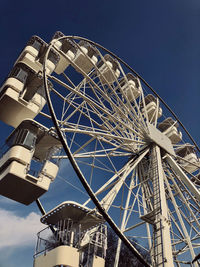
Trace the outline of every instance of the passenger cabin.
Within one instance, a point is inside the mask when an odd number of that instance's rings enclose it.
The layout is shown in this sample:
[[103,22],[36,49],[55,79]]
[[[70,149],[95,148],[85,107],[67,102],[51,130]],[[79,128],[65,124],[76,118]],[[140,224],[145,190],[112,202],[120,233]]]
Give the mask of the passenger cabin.
[[67,201],[62,203],[50,211],[41,218],[41,222],[49,226],[38,233],[38,237],[36,249],[34,257],[34,267],[58,267],[67,266],[80,267],[78,266],[102,267],[105,265],[105,261],[107,241],[106,226],[101,223],[103,223],[103,219],[101,215],[93,210],[72,201]]
[[[52,41],[54,41],[54,47],[56,48],[56,52],[58,52],[60,57],[60,58],[55,69],[56,74],[60,74],[64,72],[67,67],[71,64],[70,61],[73,61],[75,57],[77,50],[77,49],[73,43],[69,38],[65,38],[64,35],[64,34],[60,32],[56,32],[54,36],[53,37]],[[58,40],[56,42],[56,39],[60,39]],[[63,36],[64,38],[62,38]]]
[[[22,52],[16,62],[15,65],[20,63],[24,64],[34,71],[36,73],[42,72],[43,68],[43,65],[45,57],[48,47],[47,43],[37,36],[33,36],[30,40],[27,45]],[[48,56],[46,62],[46,72],[47,74],[51,74],[54,70],[56,66],[59,61],[59,55],[55,50],[51,49],[48,54]]]
[[168,118],[167,118],[162,122],[158,124],[158,127],[161,132],[162,132],[171,140],[172,144],[175,144],[181,141],[182,139],[182,135],[181,131],[178,130],[178,126],[179,126],[177,122],[175,121],[170,117]]
[[[144,116],[146,116],[147,113],[148,119],[150,122],[154,122],[154,121],[162,116],[162,108],[158,106],[157,108],[157,98],[154,96],[150,94],[144,98],[145,105],[145,109],[142,102],[140,103],[141,111]],[[146,113],[145,111],[146,109]]]
[[98,71],[97,73],[102,84],[111,84],[115,82],[119,77],[120,76],[119,63],[108,54],[107,53],[104,57],[104,60],[101,60],[97,66],[98,67]]
[[75,69],[79,72],[89,73],[94,67],[97,64],[98,60],[98,56],[97,49],[87,42],[81,40],[78,44],[78,48],[75,59],[72,61],[77,65],[74,65]]
[[131,103],[134,103],[134,100],[138,98],[141,94],[142,89],[141,86],[140,80],[132,74],[130,73],[127,74],[127,75],[120,80],[121,91],[124,92],[124,93],[128,99]]
[[[17,64],[13,69],[6,80],[1,88],[0,95],[0,120],[16,128],[21,122],[27,118],[34,119],[39,113],[43,108],[46,103],[45,95],[42,76],[37,74],[35,71],[26,65],[22,64]],[[50,90],[52,86],[51,82],[48,82],[48,87]]]
[[181,166],[189,172],[191,172],[191,173],[195,171],[200,167],[200,163],[196,153],[195,151],[195,147],[190,144],[186,143],[176,150],[176,154],[182,158],[184,159],[180,161]]
[[26,205],[28,205],[34,201],[47,191],[51,183],[56,177],[58,170],[58,165],[52,159],[52,155],[57,153],[61,146],[60,142],[56,134],[40,124],[32,120],[25,120],[15,129],[7,139],[4,147],[2,148],[0,162],[0,194],[6,197]]

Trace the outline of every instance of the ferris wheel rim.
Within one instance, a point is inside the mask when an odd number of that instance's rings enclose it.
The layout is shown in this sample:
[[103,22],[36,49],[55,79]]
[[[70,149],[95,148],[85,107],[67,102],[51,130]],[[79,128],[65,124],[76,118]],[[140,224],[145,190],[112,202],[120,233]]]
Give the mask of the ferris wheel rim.
[[[200,152],[200,148],[192,136],[184,125],[180,120],[173,110],[170,107],[163,99],[153,88],[145,79],[128,64],[118,56],[114,53],[110,51],[110,50],[99,44],[95,42],[84,37],[82,37],[74,35],[65,35],[67,36],[60,37],[56,40],[61,40],[67,38],[71,39],[82,40],[87,42],[102,49],[118,60],[119,62],[123,64],[133,73],[143,82],[162,103],[178,122],[186,133],[198,151]],[[51,43],[50,46],[52,45]]]
[[[47,84],[45,83],[45,93],[47,89]],[[44,65],[44,74],[45,74],[45,65]],[[44,81],[45,81],[45,77],[46,77],[46,75],[44,75]],[[64,38],[67,38],[68,36],[65,36]],[[49,46],[49,50],[51,48],[51,46]],[[58,123],[58,121],[56,117],[57,123]],[[96,195],[93,192],[94,196]],[[49,95],[49,97],[51,96]],[[109,215],[106,213],[107,215]],[[61,135],[62,135],[62,132]],[[98,198],[97,201],[98,201]],[[81,38],[81,37],[80,37]],[[87,39],[86,40],[87,40]],[[111,52],[110,52],[111,53]],[[123,62],[122,62],[123,63]],[[126,63],[125,63],[126,64]],[[150,88],[151,89],[151,88]],[[51,100],[51,99],[50,99]],[[47,102],[48,102],[48,101]],[[48,103],[49,104],[49,103]],[[54,109],[53,110],[54,110]],[[60,130],[60,129],[59,129]],[[83,177],[84,178],[84,177]],[[96,205],[96,204],[95,204]]]
[[[186,263],[185,259],[194,260],[200,246],[200,159],[199,148],[187,130],[170,108],[146,81],[125,62],[109,50],[98,44],[85,38],[77,36],[65,36],[57,31],[49,44],[44,44],[42,38],[42,49],[30,61],[26,60],[31,54],[36,43],[23,50],[22,55],[24,56],[17,66],[17,72],[29,68],[35,70],[33,75],[28,72],[28,83],[24,82],[23,94],[19,89],[19,98],[13,100],[16,104],[23,108],[21,99],[29,100],[31,105],[36,102],[39,107],[34,113],[35,120],[29,119],[30,124],[37,125],[40,132],[44,127],[46,132],[58,140],[54,143],[49,137],[42,139],[39,132],[31,145],[33,156],[23,172],[26,176],[28,185],[32,182],[31,178],[40,183],[48,181],[47,193],[51,182],[58,177],[47,197],[54,198],[55,203],[66,197],[72,201],[76,199],[82,207],[88,207],[89,216],[94,216],[94,225],[90,227],[90,217],[76,221],[79,226],[86,222],[87,226],[86,231],[81,231],[80,249],[84,249],[91,242],[86,239],[95,237],[90,234],[103,226],[104,242],[100,246],[104,251],[101,258],[106,261],[107,237],[106,221],[115,232],[118,241],[115,253],[115,267],[118,266],[120,253],[124,248],[124,243],[136,257],[130,258],[131,262],[136,260],[142,262],[144,266],[156,266],[160,264],[170,266],[174,264],[180,265]],[[27,113],[23,113],[20,129],[20,139],[15,133],[19,130],[14,130],[14,142],[8,145],[15,144],[15,139],[22,145],[22,134],[26,139],[32,129],[24,124],[24,119]],[[41,194],[34,198],[42,214],[46,213],[38,198]],[[33,171],[31,167],[38,169],[41,164],[42,170],[32,177]],[[49,225],[49,229],[54,233],[57,226]],[[13,80],[8,79],[8,85],[14,87]],[[21,78],[12,71],[14,79]],[[65,188],[60,184],[64,182],[69,185]],[[51,166],[55,172],[51,175],[50,170]],[[74,168],[74,173],[70,169],[70,164]],[[64,220],[71,216],[67,213]],[[95,220],[100,215],[101,221]],[[181,124],[182,130],[177,129]],[[41,157],[43,150],[45,157]],[[6,122],[12,122],[6,118]]]
[[48,52],[49,52],[52,46],[52,44],[50,44],[46,52],[44,61],[43,66],[43,74],[44,88],[47,101],[47,103],[51,116],[54,125],[59,138],[71,164],[83,186],[97,208],[101,214],[107,222],[117,235],[124,243],[136,257],[140,262],[144,264],[144,266],[150,267],[151,265],[148,264],[137,250],[129,240],[121,231],[117,225],[115,223],[110,216],[104,209],[99,202],[99,201],[95,195],[95,194],[82,173],[72,154],[64,137],[59,127],[57,118],[53,107],[48,88],[47,80],[46,75],[46,68],[45,64],[47,59]]

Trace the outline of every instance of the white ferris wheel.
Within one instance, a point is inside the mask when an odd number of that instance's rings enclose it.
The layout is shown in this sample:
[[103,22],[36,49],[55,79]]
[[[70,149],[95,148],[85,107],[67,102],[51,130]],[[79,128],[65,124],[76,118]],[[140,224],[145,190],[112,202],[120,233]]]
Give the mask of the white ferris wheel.
[[[36,36],[32,37],[20,55],[1,89],[0,104],[0,119],[15,128],[6,141],[6,148],[1,159],[0,194],[27,205],[36,200],[43,213],[41,221],[49,226],[56,242],[60,239],[66,243],[56,249],[64,249],[76,256],[72,259],[62,259],[64,262],[44,263],[44,251],[55,256],[55,243],[53,248],[45,248],[40,232],[35,257],[35,267],[48,266],[104,266],[106,246],[106,228],[103,223],[107,222],[119,237],[114,266],[118,266],[122,240],[144,266],[198,266],[198,261],[191,262],[200,251],[200,173],[199,148],[183,125],[173,112],[152,88],[137,73],[118,57],[103,47],[87,39],[75,36],[66,36],[58,31],[47,45],[42,39]],[[68,200],[45,214],[38,198],[47,191],[51,183],[56,177],[59,168],[57,161],[70,161],[78,177],[88,193],[88,200],[83,203]],[[39,171],[33,174],[30,168],[32,160]],[[85,250],[89,247],[92,252],[92,261]],[[142,257],[143,250],[149,257],[149,262]],[[43,116],[42,123],[37,120],[39,114]],[[42,107],[49,106],[49,113]],[[67,244],[67,233],[71,239]]]

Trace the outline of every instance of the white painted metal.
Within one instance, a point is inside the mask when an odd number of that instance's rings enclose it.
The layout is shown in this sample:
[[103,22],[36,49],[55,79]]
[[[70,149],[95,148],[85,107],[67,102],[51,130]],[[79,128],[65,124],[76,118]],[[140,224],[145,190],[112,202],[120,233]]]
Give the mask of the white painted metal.
[[159,123],[158,128],[171,140],[172,144],[175,144],[181,141],[182,139],[182,132],[178,130],[178,123],[175,121],[170,117]]
[[[53,162],[51,162],[50,151],[60,147],[60,143],[56,135],[51,133],[47,128],[36,122],[31,120],[26,120],[21,123],[11,134],[7,139],[7,149],[3,154],[0,160],[0,167],[1,171],[0,180],[0,194],[21,203],[28,205],[34,201],[43,194],[48,191],[50,184],[55,178],[58,172],[58,166]],[[36,159],[41,166],[40,171],[36,170],[36,173],[32,173],[31,165]]]
[[[183,155],[178,152],[183,148],[182,135],[175,120],[170,117],[160,123],[160,118],[164,110],[158,98],[150,92],[135,74],[127,74],[127,67],[119,62],[114,56],[109,55],[85,40],[77,41],[60,33],[55,33],[46,55],[42,51],[47,51],[47,44],[38,37],[34,37],[27,45],[16,62],[14,67],[21,66],[42,80],[43,62],[45,63],[45,79],[53,83],[54,89],[51,85],[51,95],[55,110],[62,134],[66,139],[73,156],[86,178],[105,210],[115,221],[123,232],[140,248],[143,253],[148,253],[153,266],[180,266],[188,256],[190,262],[197,253],[200,246],[200,212],[199,195],[200,184],[198,179],[200,171],[199,166],[199,155],[194,152]],[[40,80],[34,80],[32,85],[26,83],[26,73],[22,73],[20,77],[10,76],[6,81],[1,89],[0,104],[0,119],[16,128],[26,117],[33,118],[40,113],[46,102],[43,89],[37,90]],[[47,189],[49,181],[54,179],[58,170],[51,161],[47,160],[40,172],[40,176],[35,178],[27,173],[31,156],[25,151],[23,156],[14,161],[14,167],[10,168],[6,175],[16,176],[22,169],[26,177],[21,180],[31,180],[30,184],[40,180],[44,182],[43,187]],[[38,147],[34,151],[34,157],[41,161],[45,159],[46,151],[50,148],[48,144],[57,145],[49,135],[39,138]],[[92,239],[98,239],[99,234],[95,235],[96,228],[91,231],[87,230],[81,247],[87,246]],[[1,158],[1,162],[17,151],[21,154],[21,148],[12,147],[8,154]],[[115,266],[117,267],[120,253],[121,241],[119,241],[116,255]],[[104,266],[104,259],[93,258],[96,265]],[[54,159],[68,161],[68,157],[55,154]],[[85,200],[84,207],[91,205],[90,200]],[[92,206],[89,217],[91,221],[94,210]],[[72,230],[70,246],[75,236]],[[48,266],[47,262],[38,264]],[[47,114],[42,113],[47,118],[51,117]],[[82,224],[87,226],[87,219]],[[52,127],[50,134],[54,131]]]
[[127,97],[131,103],[134,103],[134,99],[137,99],[141,94],[142,89],[141,86],[139,79],[135,77],[130,73],[128,73],[125,78],[120,81],[121,90],[124,91],[125,95],[127,95]]
[[[15,63],[15,65],[21,64],[27,66],[35,72],[38,73],[42,71],[43,65],[43,59],[45,51],[47,48],[47,43],[37,36],[33,36],[26,47],[24,49]],[[54,51],[50,51],[49,57],[47,58],[46,63],[46,71],[49,75],[50,74],[54,71],[56,66],[59,59],[59,56]]]
[[148,138],[154,143],[155,143],[161,147],[170,154],[174,156],[175,156],[175,154],[174,149],[170,140],[166,135],[158,130],[154,125],[150,124],[148,125],[149,131]]
[[118,67],[115,67],[116,63],[115,63],[113,58],[107,54],[106,56],[105,54],[104,60],[98,70],[99,72],[101,83],[104,84],[108,83],[109,84],[113,83],[119,76],[120,75],[120,71],[119,71]]
[[[79,64],[78,60],[68,60],[75,71],[82,75],[82,80],[77,84],[69,82],[70,78],[66,75],[66,81],[52,75],[46,78],[65,88],[65,94],[59,94],[55,85],[54,93],[64,102],[62,116],[58,117],[62,132],[66,137],[74,158],[84,173],[88,172],[88,182],[94,190],[99,201],[107,212],[115,217],[115,212],[119,211],[121,231],[127,234],[144,252],[148,251],[154,265],[170,266],[181,264],[190,249],[186,245],[190,243],[190,247],[194,252],[190,258],[196,254],[194,239],[200,238],[197,232],[198,224],[194,226],[192,222],[180,211],[182,218],[183,224],[176,222],[177,210],[171,209],[174,199],[177,203],[182,202],[194,220],[195,216],[192,206],[199,207],[192,192],[187,191],[194,204],[188,204],[184,199],[184,187],[174,172],[176,167],[166,163],[166,158],[162,157],[167,153],[172,157],[176,157],[176,149],[174,145],[181,140],[182,136],[176,123],[171,123],[167,129],[163,130],[159,128],[163,124],[159,122],[163,109],[158,98],[150,94],[146,95],[138,78],[130,79],[124,67],[115,59],[97,50],[98,57],[100,61],[87,72],[84,65]],[[89,60],[87,50],[81,44],[72,40],[85,60]],[[188,234],[193,231],[186,243],[183,237],[184,225]],[[117,265],[121,245],[119,240],[115,265]],[[170,195],[167,185],[166,178],[173,194]],[[90,200],[86,200],[83,206],[90,205]],[[148,149],[155,145],[154,153]],[[188,160],[191,165],[194,157]],[[174,187],[170,187],[173,179]],[[152,171],[155,166],[157,173]],[[63,160],[69,158],[64,155]],[[147,147],[146,154],[143,154]],[[133,161],[138,163],[133,165]],[[94,185],[98,185],[97,190]],[[162,225],[161,229],[157,225]],[[138,80],[138,86],[135,85]],[[183,248],[179,249],[182,244]]]
[[154,238],[155,246],[155,255],[154,253],[155,266],[164,266],[168,267],[173,266],[173,259],[171,242],[170,231],[170,223],[168,215],[168,211],[165,192],[164,181],[163,171],[161,159],[160,148],[157,146],[152,149],[152,158],[153,164],[152,168],[157,168],[154,170],[153,185],[154,203],[155,219],[154,223],[155,239]]
[[[46,101],[43,95],[37,92],[35,94],[31,100],[32,101],[28,101],[24,100],[21,94],[23,90],[24,86],[23,82],[13,77],[11,77],[6,80],[1,89],[3,93],[0,98],[0,119],[6,123],[14,127],[17,127],[22,121],[23,120],[27,118],[34,119],[39,112],[41,111],[44,106],[46,102]],[[30,90],[28,86],[26,90]]]
[[179,167],[175,160],[169,155],[166,155],[165,158],[174,171],[175,171],[185,185],[188,187],[192,194],[194,194],[194,195],[199,202],[200,200],[200,193],[196,186],[193,183],[187,176],[181,168],[182,167]]
[[[54,49],[59,53],[60,58],[55,68],[55,72],[58,74],[59,74],[63,73],[70,64],[70,62],[68,59],[68,58],[73,61],[75,57],[76,53],[76,50],[72,43],[67,39],[62,40],[62,39],[58,41],[57,38],[58,36],[61,37],[64,35],[60,34],[57,35],[56,33],[52,41],[55,41],[54,45]],[[63,52],[64,54],[66,56],[63,56]]]
[[145,105],[141,110],[144,115],[145,113],[145,109],[146,111],[146,115],[147,113],[148,119],[151,123],[152,122],[156,121],[157,119],[158,118],[162,116],[162,108],[156,105],[158,104],[156,98],[152,95],[147,95],[145,98]]
[[[149,151],[147,150],[134,162],[129,162],[129,166],[126,166],[123,173],[120,176],[120,178],[109,192],[101,201],[101,204],[107,212],[109,210],[112,204],[118,193],[125,181],[125,180],[130,173],[135,169],[138,164],[147,153]],[[129,199],[130,197],[129,195],[131,190],[129,187],[128,194],[127,198]],[[123,228],[122,232],[124,230]],[[101,190],[102,192],[102,187]],[[126,211],[126,208],[125,209]]]
[[195,147],[190,144],[185,144],[181,146],[176,150],[176,154],[181,157],[179,162],[182,167],[190,173],[195,172],[200,166],[200,162],[195,151]]
[[41,222],[54,228],[52,239],[47,238],[48,234],[43,234],[50,228],[46,228],[38,234],[38,240],[36,249],[36,253],[34,257],[34,266],[39,267],[47,266],[51,267],[63,265],[76,267],[84,265],[94,267],[102,267],[105,265],[106,233],[106,227],[101,225],[103,221],[102,217],[98,212],[94,212],[93,210],[83,206],[76,202],[70,201],[65,201],[41,217]]
[[[111,185],[113,185],[113,181],[115,181],[115,185],[114,186],[105,197],[101,200],[101,204],[107,212],[109,210],[111,206],[113,201],[114,201],[115,197],[123,184],[128,175],[136,168],[139,163],[144,157],[147,153],[148,153],[149,149],[145,150],[138,159],[132,162],[127,163],[121,170],[105,183],[104,184],[95,194],[96,195],[100,194],[101,193]],[[89,198],[84,204],[84,206],[87,205],[90,200]],[[117,180],[115,179],[120,178]]]
[[[131,192],[132,189],[134,185],[134,181],[133,178],[135,173],[134,172],[131,178],[130,185],[126,201],[125,208],[123,215],[123,216],[120,228],[123,233],[126,227],[127,222],[127,218],[128,208],[130,204]],[[118,241],[116,253],[114,267],[117,267],[119,262],[120,253],[121,245],[121,241],[119,238]]]
[[[89,54],[89,50],[90,50],[93,48],[88,45],[84,43],[83,44],[79,43],[78,50],[76,54],[76,56],[74,60],[73,61],[80,69],[86,73],[89,73],[93,67],[97,64],[98,60],[97,56],[95,54],[95,50],[94,53],[90,57]],[[79,71],[79,69],[76,70]]]
[[[184,222],[178,207],[177,203],[170,187],[170,185],[167,179],[166,178],[164,173],[163,173],[164,175],[164,179],[167,186],[167,188],[169,192],[169,194],[175,209],[180,223],[184,233],[185,238],[184,236],[186,243],[187,241],[188,247],[189,247],[192,258],[196,258],[195,257],[194,251],[190,240],[190,237],[184,224]],[[198,266],[197,263],[194,263],[194,266],[196,267]]]

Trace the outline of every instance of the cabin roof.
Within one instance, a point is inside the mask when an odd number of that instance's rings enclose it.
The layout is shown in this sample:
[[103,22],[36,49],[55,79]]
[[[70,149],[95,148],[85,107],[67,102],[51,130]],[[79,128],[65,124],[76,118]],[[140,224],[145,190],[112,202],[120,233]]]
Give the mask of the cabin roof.
[[73,225],[81,225],[81,229],[84,231],[89,229],[103,222],[104,222],[103,216],[94,210],[73,201],[65,201],[54,208],[47,213],[41,218],[41,222],[48,225],[55,225],[59,222],[63,220],[70,219],[73,221]]

